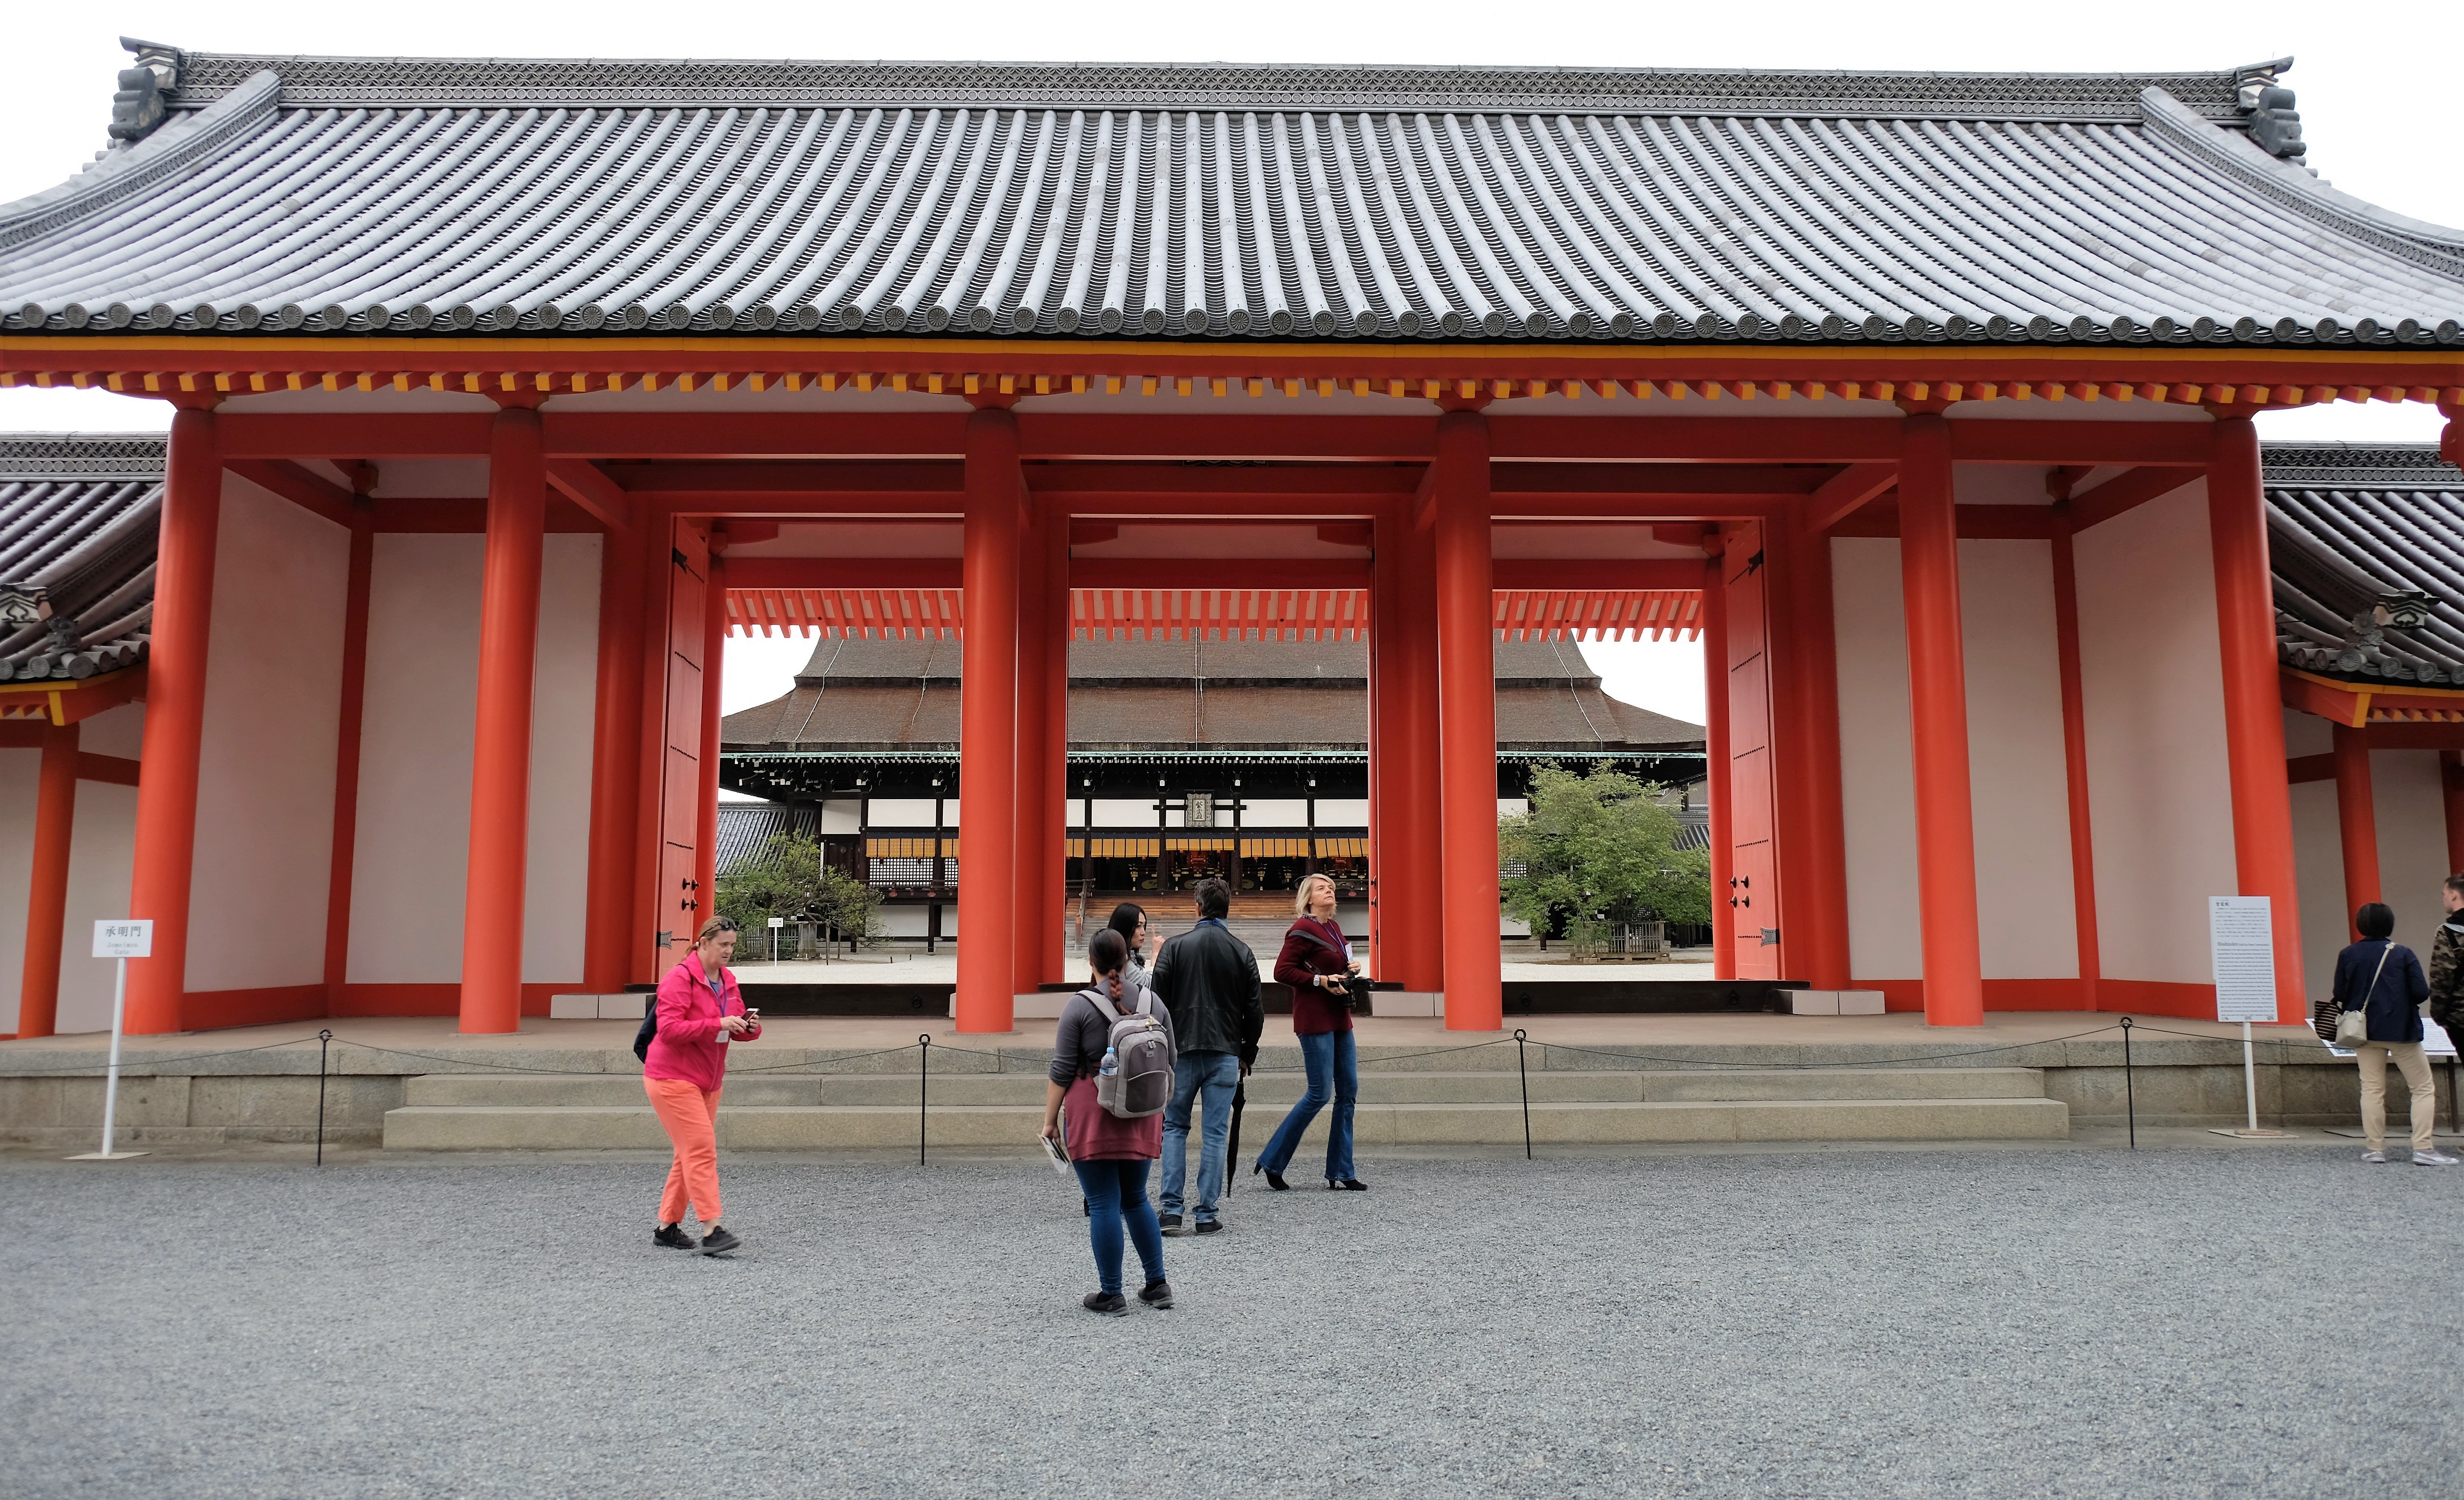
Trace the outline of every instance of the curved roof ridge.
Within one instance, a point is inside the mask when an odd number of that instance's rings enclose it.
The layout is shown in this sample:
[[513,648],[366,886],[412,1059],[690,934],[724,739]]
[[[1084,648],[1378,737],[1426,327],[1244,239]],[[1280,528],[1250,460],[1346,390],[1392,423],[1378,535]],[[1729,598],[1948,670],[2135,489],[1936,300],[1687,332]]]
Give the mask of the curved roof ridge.
[[182,52],[178,80],[166,98],[175,110],[209,102],[262,70],[281,75],[284,104],[579,104],[606,106],[725,102],[783,105],[953,105],[977,107],[1532,109],[1721,115],[1794,114],[2080,121],[2129,121],[2141,89],[2160,87],[2207,118],[2233,120],[2246,69],[2133,74],[1375,64],[1127,63],[1072,61],[435,57],[247,55]]

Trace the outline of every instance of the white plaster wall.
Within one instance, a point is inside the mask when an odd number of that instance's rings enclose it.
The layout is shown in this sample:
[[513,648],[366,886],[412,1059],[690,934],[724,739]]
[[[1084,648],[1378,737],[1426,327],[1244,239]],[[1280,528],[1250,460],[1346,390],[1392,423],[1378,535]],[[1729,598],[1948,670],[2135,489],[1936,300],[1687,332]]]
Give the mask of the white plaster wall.
[[2206,897],[2236,890],[2211,554],[2205,511],[2205,481],[2200,479],[2082,533],[2075,540],[2102,973],[2111,979],[2206,984],[2212,982],[2207,940]]
[[1243,827],[1302,827],[1308,825],[1309,805],[1305,799],[1252,799],[1247,801],[1239,817]]
[[537,983],[578,982],[583,975],[588,888],[588,855],[595,719],[599,598],[603,538],[595,533],[550,533],[545,540],[535,675],[522,981]]
[[[2438,759],[2436,751],[2375,751],[2370,757],[2381,892],[2396,916],[2395,938],[2427,960],[2443,913],[2439,886],[2449,871]],[[2336,956],[2351,940],[2335,783],[2321,780],[2291,787],[2303,946],[2305,993],[2315,1002],[2330,994]]]
[[2348,939],[2343,905],[2343,864],[2335,789],[2331,780],[2294,784],[2290,788],[2304,966],[2304,993],[2313,1001],[2325,998],[2331,991],[2335,959]]
[[[62,1033],[109,1029],[116,963],[91,957],[95,922],[128,915],[137,794],[135,787],[88,781],[79,783],[73,841],[55,1030]],[[19,970],[12,967],[8,980],[12,988],[20,980]]]
[[[15,1032],[24,960],[25,914],[31,894],[32,851],[41,753],[34,749],[0,749],[0,1031]],[[13,920],[7,914],[19,914]]]
[[897,799],[877,798],[869,800],[867,817],[871,826],[896,827],[929,827],[935,825],[935,812],[933,801],[924,799]]
[[2373,752],[2370,757],[2383,898],[2395,913],[2397,940],[2414,949],[2426,964],[2442,916],[2441,882],[2453,871],[2449,868],[2438,752],[2428,750]]
[[825,835],[855,834],[861,830],[861,805],[851,799],[824,802],[821,808],[819,832]]
[[1910,713],[1899,543],[1896,539],[1838,538],[1832,540],[1845,856],[1852,976],[1859,980],[1914,980],[1922,977],[1922,933],[1918,903]]
[[1987,979],[2076,979],[2079,974],[2062,711],[2050,541],[1974,540],[1958,543],[1983,977]]
[[186,984],[194,991],[317,984],[322,982],[324,924],[328,899],[349,540],[345,529],[233,475],[225,475],[207,675]]
[[[483,538],[469,534],[380,534],[373,556],[348,980],[356,983],[458,982],[460,973],[473,747]],[[550,534],[545,540],[534,720],[523,975],[529,982],[578,982],[583,931],[600,539],[590,534]]]

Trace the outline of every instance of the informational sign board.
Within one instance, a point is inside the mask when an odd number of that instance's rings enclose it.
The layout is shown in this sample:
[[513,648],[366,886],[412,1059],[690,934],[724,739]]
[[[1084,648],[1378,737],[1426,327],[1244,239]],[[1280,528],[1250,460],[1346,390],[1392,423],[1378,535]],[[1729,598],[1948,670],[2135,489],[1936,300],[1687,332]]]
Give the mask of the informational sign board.
[[2217,1019],[2222,1022],[2274,1023],[2277,1009],[2270,897],[2233,895],[2210,897],[2212,966],[2217,997]]
[[1184,826],[1191,828],[1211,828],[1215,826],[1213,791],[1191,791],[1184,792]]
[[98,920],[95,925],[93,957],[99,959],[122,959],[150,957],[153,919],[122,919]]
[[778,916],[768,917],[766,925],[771,929],[782,928],[785,924],[785,919]]

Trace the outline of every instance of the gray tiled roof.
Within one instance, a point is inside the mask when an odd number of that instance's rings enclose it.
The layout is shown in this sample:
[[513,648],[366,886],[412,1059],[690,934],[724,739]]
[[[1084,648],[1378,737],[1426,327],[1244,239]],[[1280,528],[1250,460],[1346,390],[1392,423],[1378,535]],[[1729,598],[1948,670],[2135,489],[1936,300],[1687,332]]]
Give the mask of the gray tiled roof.
[[[2264,453],[2280,659],[2288,665],[2325,675],[2378,684],[2464,685],[2464,473],[2440,461],[2435,445],[2270,444]],[[2409,593],[2427,594],[2432,600],[2428,624],[2412,630],[2381,627],[2372,618],[2381,600]]]
[[80,679],[143,661],[150,638],[156,532],[163,488],[164,438],[22,434],[0,437],[0,596],[42,590],[52,617],[46,622],[0,629],[0,680]]
[[148,53],[178,77],[162,121],[61,187],[0,209],[0,327],[14,330],[564,334],[775,332],[1466,340],[2409,343],[2464,342],[2464,236],[2348,199],[2253,139],[2261,73],[2062,76],[976,64],[644,62],[244,57]]
[[[1068,735],[1074,751],[1240,750],[1359,751],[1367,739],[1366,651],[1359,643],[1077,642],[1071,646]],[[825,640],[789,695],[726,717],[721,741],[734,753],[768,750],[955,750],[959,729],[959,651],[948,643]],[[1613,752],[1698,746],[1703,729],[1609,697],[1575,646],[1545,642],[1501,642],[1495,645],[1499,747],[1509,752]]]

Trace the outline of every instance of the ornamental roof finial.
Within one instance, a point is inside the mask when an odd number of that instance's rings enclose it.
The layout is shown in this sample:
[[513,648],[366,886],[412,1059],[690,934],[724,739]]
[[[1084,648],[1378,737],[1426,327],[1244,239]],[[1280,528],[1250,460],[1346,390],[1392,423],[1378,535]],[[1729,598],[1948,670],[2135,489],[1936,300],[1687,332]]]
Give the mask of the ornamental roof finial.
[[165,118],[166,111],[164,94],[177,85],[184,54],[177,48],[123,36],[120,45],[135,55],[136,66],[119,72],[108,133],[115,142],[133,143],[150,133]]

